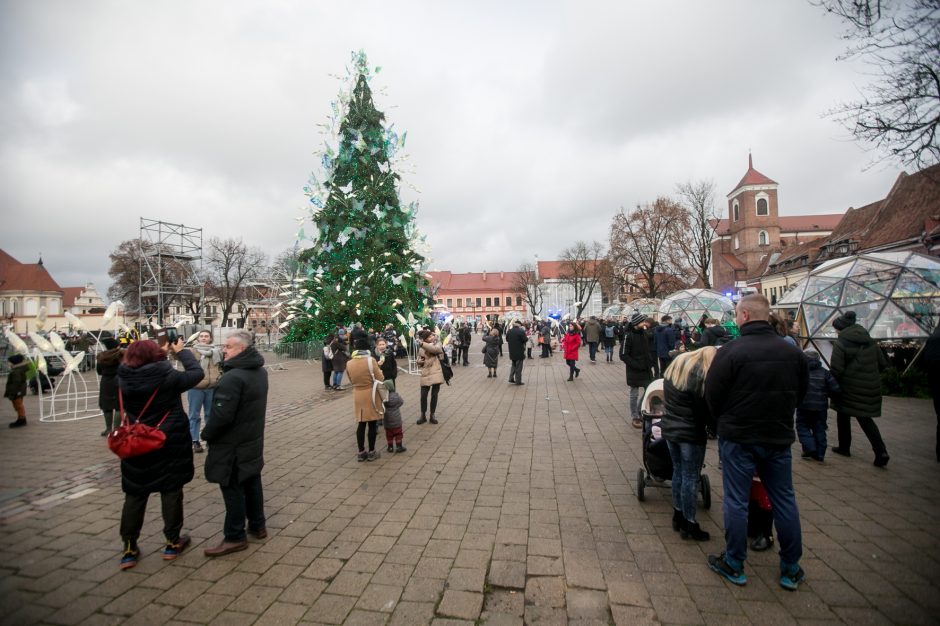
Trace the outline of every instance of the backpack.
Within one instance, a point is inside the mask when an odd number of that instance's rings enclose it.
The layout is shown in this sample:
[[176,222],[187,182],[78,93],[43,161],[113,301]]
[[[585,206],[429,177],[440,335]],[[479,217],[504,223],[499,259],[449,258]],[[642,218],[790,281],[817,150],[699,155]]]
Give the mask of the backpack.
[[613,338],[614,336],[614,330],[613,326],[609,325],[605,327],[605,337],[608,338]]

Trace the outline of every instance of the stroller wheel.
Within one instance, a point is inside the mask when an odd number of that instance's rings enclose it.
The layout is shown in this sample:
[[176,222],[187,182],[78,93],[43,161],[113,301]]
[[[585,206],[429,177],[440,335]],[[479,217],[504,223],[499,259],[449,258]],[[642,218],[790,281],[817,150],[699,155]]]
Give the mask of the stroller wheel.
[[637,499],[642,503],[645,499],[645,491],[646,481],[644,469],[640,467],[637,474]]
[[701,473],[700,478],[700,489],[703,501],[703,508],[710,509],[711,503],[711,496],[710,481],[707,475]]

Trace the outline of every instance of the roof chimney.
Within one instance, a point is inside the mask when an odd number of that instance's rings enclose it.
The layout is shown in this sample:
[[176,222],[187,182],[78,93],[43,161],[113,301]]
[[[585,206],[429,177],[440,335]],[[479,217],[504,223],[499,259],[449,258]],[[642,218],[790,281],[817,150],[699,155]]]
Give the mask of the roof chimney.
[[483,270],[482,275],[482,280],[485,281],[486,279],[486,270]]
[[500,271],[500,279],[503,280],[504,278],[504,272],[502,271]]

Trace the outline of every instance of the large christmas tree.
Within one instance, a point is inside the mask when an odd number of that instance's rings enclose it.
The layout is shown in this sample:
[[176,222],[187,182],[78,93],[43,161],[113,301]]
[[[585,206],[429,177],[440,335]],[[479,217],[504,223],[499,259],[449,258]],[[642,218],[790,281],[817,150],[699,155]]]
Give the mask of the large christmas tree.
[[327,129],[331,134],[321,158],[324,174],[322,178],[313,175],[304,190],[310,201],[309,215],[300,219],[316,226],[316,233],[306,233],[303,224],[297,238],[306,248],[301,255],[303,270],[289,294],[285,341],[300,341],[323,338],[338,326],[360,321],[364,327],[380,329],[405,317],[425,317],[428,303],[428,284],[424,277],[426,259],[418,250],[424,248],[424,239],[415,228],[416,203],[402,204],[399,198],[400,175],[395,172],[396,155],[404,146],[405,134],[398,135],[391,126],[384,126],[384,114],[375,108],[369,83],[373,75],[364,53],[354,53],[346,86],[332,107],[333,115]]

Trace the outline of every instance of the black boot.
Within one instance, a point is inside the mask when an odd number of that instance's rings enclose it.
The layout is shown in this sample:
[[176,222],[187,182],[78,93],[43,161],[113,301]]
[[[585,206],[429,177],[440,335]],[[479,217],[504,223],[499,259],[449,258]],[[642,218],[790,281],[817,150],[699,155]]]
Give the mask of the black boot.
[[673,530],[677,532],[680,531],[684,518],[682,512],[674,508],[674,512],[672,520],[672,526]]
[[687,520],[683,519],[680,534],[682,539],[691,539],[697,541],[708,541],[711,535],[707,532],[702,530],[697,522],[690,522]]
[[26,418],[21,416],[17,418],[17,420],[8,424],[9,428],[17,428],[22,427],[27,425]]

